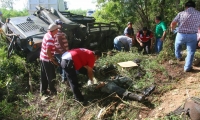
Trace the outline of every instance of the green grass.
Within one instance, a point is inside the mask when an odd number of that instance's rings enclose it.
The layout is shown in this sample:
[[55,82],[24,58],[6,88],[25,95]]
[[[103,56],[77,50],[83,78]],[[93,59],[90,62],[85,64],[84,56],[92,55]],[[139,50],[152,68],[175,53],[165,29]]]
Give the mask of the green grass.
[[[41,101],[41,97],[39,94],[40,68],[40,64],[36,62],[37,63],[26,63],[25,59],[18,56],[14,55],[9,59],[6,58],[6,47],[2,47],[0,50],[0,93],[2,95],[0,105],[0,110],[4,107],[4,111],[0,114],[0,119],[36,119],[40,120],[53,118],[57,117],[57,119],[89,119],[93,120],[97,119],[97,116],[102,108],[106,108],[105,114],[102,115],[101,119],[136,119],[141,109],[140,107],[145,107],[145,105],[134,101],[126,100],[119,98],[115,96],[109,96],[109,94],[103,93],[99,90],[94,91],[88,90],[86,85],[87,77],[83,75],[78,75],[78,79],[80,79],[80,82],[83,87],[81,90],[83,92],[84,96],[91,100],[90,106],[84,107],[78,102],[74,100],[72,92],[69,87],[59,81],[61,79],[59,75],[57,75],[57,88],[59,92],[57,96],[49,97],[46,101]],[[102,69],[103,66],[115,65],[116,69],[116,73],[131,78],[133,82],[129,85],[126,89],[130,91],[136,91],[141,90],[146,87],[157,82],[155,77],[157,73],[162,73],[167,78],[168,74],[165,68],[160,64],[164,61],[172,58],[167,56],[173,56],[173,53],[170,55],[164,51],[157,55],[142,55],[138,53],[135,47],[133,47],[130,52],[122,52],[112,51],[116,53],[111,56],[105,55],[100,59],[96,63],[97,70]],[[141,61],[140,66],[138,67],[123,70],[117,63],[127,61],[132,61],[136,59],[140,59]],[[157,88],[157,92],[162,94],[163,93],[173,89],[173,84],[158,84]],[[159,97],[153,94],[151,100],[154,106],[159,106]],[[108,73],[106,76],[101,75],[99,80],[106,82],[110,77]],[[30,89],[29,82],[30,80],[33,90],[31,93]],[[123,110],[118,107],[122,105],[124,105]],[[139,73],[144,75],[138,77]],[[10,112],[14,110],[16,112]],[[8,117],[9,113],[11,115]]]

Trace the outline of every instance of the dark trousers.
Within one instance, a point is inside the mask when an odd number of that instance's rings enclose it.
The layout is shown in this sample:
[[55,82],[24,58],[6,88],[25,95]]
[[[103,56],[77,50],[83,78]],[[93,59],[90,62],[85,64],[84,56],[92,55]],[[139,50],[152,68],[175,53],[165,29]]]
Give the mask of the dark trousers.
[[[61,74],[62,78],[62,80],[66,81],[67,79],[65,72],[65,71],[61,66],[57,69],[59,69],[59,73]],[[54,55],[56,59],[58,62],[59,63],[61,64],[61,56],[63,55],[59,54],[56,54]]]
[[143,44],[143,46],[140,46],[139,51],[140,51],[144,50],[143,54],[150,54],[151,53],[150,48],[151,44],[151,40],[150,40],[146,42],[142,42]]
[[55,85],[55,80],[56,76],[55,71],[55,67],[53,63],[44,61],[41,60],[41,75],[40,88],[40,92],[43,93],[47,91],[48,87],[48,85],[51,92],[56,92]]
[[75,98],[77,100],[81,102],[84,101],[84,98],[79,88],[80,86],[78,82],[78,80],[75,68],[73,61],[74,60],[70,60],[62,59],[61,64],[62,67],[65,71],[68,78],[69,83]]

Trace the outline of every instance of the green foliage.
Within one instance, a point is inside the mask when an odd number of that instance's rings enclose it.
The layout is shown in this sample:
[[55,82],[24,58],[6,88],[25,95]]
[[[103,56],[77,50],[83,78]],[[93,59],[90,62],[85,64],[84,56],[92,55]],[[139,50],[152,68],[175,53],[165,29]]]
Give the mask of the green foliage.
[[68,11],[74,14],[86,16],[86,14],[87,10],[77,9],[73,10],[70,10]]
[[159,54],[157,60],[160,64],[161,63],[165,61],[167,61],[171,59],[172,59],[176,58],[173,56],[175,56],[174,53],[174,40],[172,40],[168,38],[166,38],[163,44],[163,48],[161,52]]
[[[150,0],[108,0],[110,1],[104,0],[97,0],[99,8],[95,14],[95,17],[98,22],[106,22],[111,21],[116,22],[119,24],[119,28],[120,28],[122,32],[128,21],[133,21],[135,30],[141,29],[143,26],[147,26],[149,29],[154,30],[155,26],[155,21],[154,23],[155,16],[161,16],[168,26],[169,26],[174,17],[176,16],[178,12],[184,10],[184,4],[189,0],[181,0],[183,1],[177,0]],[[200,1],[196,1],[196,6],[200,5]],[[198,6],[197,9],[200,9]]]
[[21,16],[25,16],[29,14],[27,10],[20,11],[14,10],[0,9],[1,13],[2,11],[3,16],[2,19],[3,17],[2,21],[5,22],[6,18],[17,17]]
[[0,103],[0,119],[4,120],[2,119],[9,119],[7,120],[12,119],[20,119],[17,117],[19,117],[16,113],[16,111],[18,111],[16,107],[14,106],[13,105],[13,104],[6,101],[7,100],[2,100]]
[[172,116],[168,116],[163,119],[164,120],[185,120],[183,119],[187,120],[189,119],[181,116],[175,115],[170,115]]

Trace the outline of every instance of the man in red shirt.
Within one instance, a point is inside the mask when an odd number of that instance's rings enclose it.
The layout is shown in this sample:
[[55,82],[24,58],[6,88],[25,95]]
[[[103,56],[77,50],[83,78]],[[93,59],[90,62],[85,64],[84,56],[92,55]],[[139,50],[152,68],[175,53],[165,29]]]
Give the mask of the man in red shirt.
[[55,86],[55,80],[56,76],[55,71],[55,65],[59,66],[59,65],[54,58],[54,54],[56,49],[55,48],[55,35],[58,31],[58,26],[55,24],[50,24],[48,28],[48,32],[44,35],[43,39],[42,44],[40,55],[41,67],[41,75],[40,88],[40,92],[44,95],[49,93],[47,89],[48,89],[48,85],[52,95],[57,93]]
[[76,71],[77,71],[84,67],[86,70],[87,68],[87,74],[90,82],[93,83],[93,69],[95,61],[99,59],[101,56],[101,52],[97,50],[96,51],[92,51],[84,48],[76,48],[78,49],[73,49],[66,52],[62,55],[62,59],[61,64],[62,68],[65,69],[69,83],[76,100],[83,102],[84,100],[84,98],[79,89],[78,79],[77,78]]
[[147,27],[143,27],[143,29],[137,33],[136,38],[136,39],[140,45],[140,49],[138,49],[142,51],[143,48],[144,50],[143,54],[150,54],[150,50],[152,49],[153,41],[154,40],[150,40],[154,37],[153,36],[152,32],[147,29]]

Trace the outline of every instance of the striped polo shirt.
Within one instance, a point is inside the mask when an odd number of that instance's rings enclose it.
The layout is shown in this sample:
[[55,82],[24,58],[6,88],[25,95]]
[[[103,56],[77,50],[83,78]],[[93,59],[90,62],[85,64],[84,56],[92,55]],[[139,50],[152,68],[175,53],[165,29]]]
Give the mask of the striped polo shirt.
[[47,54],[47,49],[50,49],[51,51],[51,55],[54,56],[55,50],[55,38],[51,36],[53,35],[50,34],[50,32],[48,32],[44,35],[41,48],[40,56],[40,60],[47,61],[48,63],[50,59],[49,58]]
[[[69,49],[68,46],[68,40],[66,38],[66,34],[62,32],[59,30],[57,34],[55,36],[55,46],[58,50],[62,52],[62,53],[68,50]],[[61,43],[64,47],[64,48],[61,47]],[[60,53],[57,53],[55,50],[55,54],[58,54]]]

